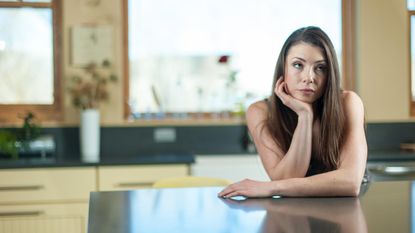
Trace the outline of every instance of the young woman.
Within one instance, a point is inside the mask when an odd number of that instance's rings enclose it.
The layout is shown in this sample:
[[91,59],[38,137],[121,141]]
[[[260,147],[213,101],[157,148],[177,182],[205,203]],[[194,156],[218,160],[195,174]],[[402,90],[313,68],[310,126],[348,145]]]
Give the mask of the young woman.
[[247,124],[264,167],[271,181],[263,182],[246,179],[230,185],[220,192],[219,196],[227,198],[240,195],[248,197],[263,197],[276,195],[289,196],[358,196],[365,170],[367,155],[367,147],[364,128],[364,109],[361,99],[354,92],[341,90],[339,69],[335,52],[332,43],[326,34],[319,27],[304,27],[293,32],[282,47],[276,67],[272,89],[272,93],[268,99],[254,103],[247,109]]

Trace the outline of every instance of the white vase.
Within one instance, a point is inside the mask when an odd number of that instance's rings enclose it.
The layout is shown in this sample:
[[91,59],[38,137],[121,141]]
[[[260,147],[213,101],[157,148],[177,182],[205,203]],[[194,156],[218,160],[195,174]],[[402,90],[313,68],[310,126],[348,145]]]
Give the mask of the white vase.
[[80,137],[81,159],[83,162],[94,163],[99,162],[100,146],[100,115],[98,109],[86,109],[81,112],[80,127]]

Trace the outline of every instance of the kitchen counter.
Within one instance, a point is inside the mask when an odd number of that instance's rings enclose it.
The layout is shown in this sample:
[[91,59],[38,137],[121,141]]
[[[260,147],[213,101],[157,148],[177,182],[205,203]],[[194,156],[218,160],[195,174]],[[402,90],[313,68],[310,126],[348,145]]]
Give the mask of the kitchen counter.
[[415,161],[415,152],[396,149],[385,149],[381,150],[369,150],[368,155],[368,162],[389,161]]
[[21,159],[11,160],[13,159],[6,159],[0,160],[0,169],[17,168],[35,168],[58,167],[72,167],[95,166],[103,166],[126,165],[135,165],[158,164],[189,164],[194,163],[194,155],[190,154],[182,153],[184,154],[170,154],[148,155],[142,155],[134,157],[108,158],[103,158],[97,163],[85,163],[77,159],[72,159],[62,158],[58,159],[54,158],[43,158]]
[[90,194],[88,233],[105,233],[110,232],[127,233],[138,232],[145,233],[149,232],[154,233],[168,232],[175,233],[200,232],[198,233],[233,232],[243,233],[248,232],[350,232],[356,233],[363,232],[387,233],[392,232],[412,232],[412,220],[415,215],[414,183],[410,181],[397,181],[393,182],[376,182],[365,184],[361,189],[359,198],[347,197],[321,198],[287,198],[281,197],[238,200],[218,198],[217,194],[223,187],[163,189],[146,189],[129,191],[95,192]]
[[[0,159],[0,169],[15,168],[30,168],[53,167],[62,167],[85,166],[95,166],[118,165],[127,165],[150,164],[191,164],[195,162],[194,155],[186,153],[182,153],[178,154],[161,154],[153,155],[155,154],[133,156],[109,157],[103,157],[99,163],[85,163],[79,160],[79,155],[65,156],[61,158],[55,158],[51,157],[43,158],[12,159]],[[368,154],[368,164],[372,163],[387,162],[415,162],[415,152],[407,152],[396,149],[394,150],[370,150]],[[220,155],[208,155],[211,156],[222,156]],[[246,154],[247,156],[251,156],[253,154]]]

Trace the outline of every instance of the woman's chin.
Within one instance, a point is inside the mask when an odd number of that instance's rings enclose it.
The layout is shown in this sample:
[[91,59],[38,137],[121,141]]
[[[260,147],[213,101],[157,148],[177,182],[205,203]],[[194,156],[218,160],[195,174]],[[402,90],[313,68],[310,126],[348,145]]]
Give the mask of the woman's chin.
[[294,98],[302,102],[308,103],[309,104],[313,104],[315,101],[315,99],[310,96],[311,97],[303,96],[294,96]]

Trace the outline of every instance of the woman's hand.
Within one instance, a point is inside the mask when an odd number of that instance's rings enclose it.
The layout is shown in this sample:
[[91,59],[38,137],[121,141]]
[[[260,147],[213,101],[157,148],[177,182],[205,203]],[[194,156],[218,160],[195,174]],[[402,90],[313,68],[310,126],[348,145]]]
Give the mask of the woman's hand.
[[284,105],[285,105],[291,109],[299,115],[304,113],[308,113],[312,114],[312,108],[311,104],[307,103],[304,102],[294,98],[288,91],[286,84],[284,81],[283,77],[280,77],[277,81],[274,92],[280,99]]
[[228,198],[236,196],[253,197],[269,197],[273,195],[272,192],[271,182],[266,182],[250,180],[251,179],[246,179],[239,182],[232,184],[228,186],[218,194],[219,197]]

